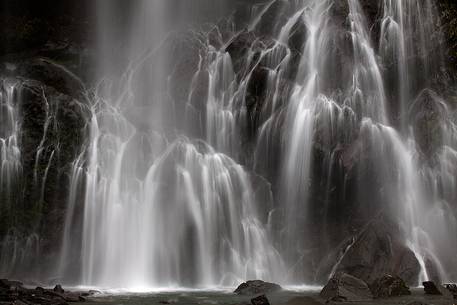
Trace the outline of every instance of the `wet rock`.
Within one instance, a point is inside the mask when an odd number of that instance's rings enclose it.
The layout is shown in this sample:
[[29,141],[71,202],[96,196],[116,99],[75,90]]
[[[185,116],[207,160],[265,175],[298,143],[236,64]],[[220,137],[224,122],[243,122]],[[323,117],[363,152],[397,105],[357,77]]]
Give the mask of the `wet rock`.
[[290,65],[290,70],[287,76],[290,79],[295,79],[300,65],[301,58],[308,34],[308,29],[303,19],[304,18],[299,18],[292,28],[288,38],[288,44],[291,52]]
[[39,81],[48,86],[53,88],[62,93],[82,101],[86,98],[84,95],[86,91],[85,86],[79,78],[67,68],[48,59],[42,58],[38,58],[23,62],[19,66],[18,72],[17,74],[23,77]]
[[280,26],[287,22],[288,9],[289,10],[291,6],[289,1],[285,0],[276,0],[267,5],[256,26],[255,30],[258,35],[270,37],[276,35],[280,29]]
[[457,299],[457,284],[444,284],[444,287],[453,295],[454,299]]
[[0,279],[0,288],[6,289],[9,290],[24,286],[23,285],[23,283],[18,281],[12,281],[5,279]]
[[308,34],[308,30],[306,25],[302,17],[300,17],[293,26],[290,32],[288,39],[288,44],[290,49],[293,53],[297,53],[301,54],[303,52],[304,46],[307,40]]
[[229,53],[232,60],[235,74],[240,77],[245,74],[246,70],[246,56],[256,38],[255,35],[247,30],[243,30],[232,38],[225,49],[225,51]]
[[56,292],[60,293],[64,293],[65,292],[61,285],[59,285],[59,284],[55,286],[53,290]]
[[265,101],[265,95],[267,91],[269,73],[268,69],[258,66],[252,73],[250,79],[248,83],[246,95],[246,106],[248,114],[248,121],[247,121],[249,132],[251,136],[255,133],[259,125],[259,118],[263,104]]
[[239,295],[254,295],[270,293],[275,292],[282,290],[282,287],[276,284],[262,281],[260,280],[255,280],[251,281],[248,281],[239,285],[235,291],[233,292]]
[[262,295],[252,299],[251,300],[252,305],[270,305],[269,301],[265,295]]
[[430,158],[437,152],[437,149],[443,145],[442,140],[444,132],[443,127],[447,117],[447,110],[446,105],[443,99],[439,97],[437,93],[427,88],[420,93],[414,102],[409,112],[410,119],[413,123],[413,127],[416,137],[418,145],[424,155]]
[[91,292],[75,292],[65,291],[59,284],[53,289],[46,289],[41,287],[37,287],[34,289],[30,289],[24,288],[20,282],[17,282],[5,280],[1,280],[0,285],[0,303],[4,302],[8,302],[8,304],[26,305],[68,305],[68,302],[85,302],[86,300],[83,296],[83,294],[91,295]]
[[444,287],[439,285],[434,284],[436,283],[432,281],[425,281],[424,283],[423,281],[424,290],[425,294],[430,295],[437,295],[450,296],[451,292]]
[[374,283],[370,285],[370,289],[375,299],[376,298],[385,298],[390,297],[407,295],[411,295],[411,291],[404,281],[400,278],[395,276],[388,275],[384,275],[384,276],[374,281]]
[[372,294],[368,286],[364,281],[353,276],[345,273],[339,273],[331,279],[321,292],[320,295],[322,298],[328,301],[345,302],[351,302],[368,301],[373,299]]
[[403,279],[407,285],[415,285],[420,271],[420,266],[413,252],[407,248],[399,237],[400,235],[396,226],[391,224],[386,218],[382,217],[373,221],[364,227],[357,236],[354,237],[354,241],[350,247],[346,250],[337,268],[337,272],[343,272],[354,276],[368,283],[372,283],[377,279],[386,274],[393,274]]

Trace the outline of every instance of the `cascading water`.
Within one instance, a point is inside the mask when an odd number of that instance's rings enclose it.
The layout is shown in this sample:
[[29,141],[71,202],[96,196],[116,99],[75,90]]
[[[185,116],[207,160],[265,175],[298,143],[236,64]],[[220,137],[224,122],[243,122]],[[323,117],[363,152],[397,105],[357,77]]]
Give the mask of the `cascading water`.
[[[179,69],[168,54],[176,47],[167,35],[168,30],[179,27],[162,18],[152,18],[149,13],[166,15],[170,7],[161,2],[138,2],[132,24],[131,42],[127,49],[131,63],[115,91],[105,83],[92,112],[85,185],[82,249],[82,280],[84,284],[118,287],[149,287],[234,285],[242,279],[259,278],[287,283],[312,283],[312,277],[302,264],[303,258],[310,255],[308,244],[312,213],[309,203],[313,178],[313,164],[316,143],[326,149],[329,181],[340,147],[352,147],[352,158],[357,158],[357,151],[368,153],[366,162],[377,164],[378,182],[384,191],[379,199],[398,221],[404,236],[404,242],[415,254],[422,268],[421,279],[430,277],[426,260],[432,260],[441,278],[451,279],[443,269],[443,258],[437,253],[450,253],[434,243],[436,230],[426,226],[431,213],[439,218],[439,208],[429,204],[424,184],[433,187],[433,196],[448,204],[455,197],[449,172],[443,178],[439,166],[422,165],[412,129],[411,115],[414,96],[431,83],[430,78],[439,71],[440,58],[432,59],[424,53],[431,48],[425,39],[433,30],[434,18],[433,5],[399,1],[385,1],[380,26],[379,57],[361,4],[356,0],[350,0],[336,8],[334,1],[308,1],[290,2],[275,20],[271,30],[276,40],[267,42],[255,37],[256,33],[264,31],[263,18],[277,8],[275,0],[257,10],[246,30],[225,37],[216,27],[207,34],[194,33],[198,62],[190,81],[189,93],[177,100],[173,71]],[[265,206],[256,198],[251,175],[237,161],[251,163],[240,150],[248,127],[257,139],[253,169],[262,172],[275,157],[282,181],[274,181],[278,203]],[[453,162],[455,142],[453,119],[446,117],[442,155],[447,166]],[[408,61],[407,54],[415,54],[429,78],[417,79],[416,62]],[[251,47],[240,54],[232,48],[240,40],[253,38]],[[339,24],[335,9],[347,10],[348,28]],[[74,179],[81,180],[81,162],[75,162]],[[445,220],[441,233],[455,225],[455,219]],[[393,76],[399,84],[394,88],[384,80]],[[265,79],[263,88],[253,87],[258,78]],[[441,183],[447,186],[446,198],[441,198]],[[253,89],[263,99],[252,102]],[[440,102],[441,114],[447,115],[450,111]],[[110,6],[104,6],[104,12],[110,12]],[[389,126],[401,126],[400,132]],[[188,139],[196,137],[207,141]]]
[[[2,80],[0,96],[0,193],[0,210],[2,217],[11,217],[14,210],[14,206],[18,201],[17,190],[16,188],[20,182],[22,166],[21,157],[21,150],[19,144],[19,135],[21,123],[19,116],[19,105],[18,90],[14,81],[6,79]],[[23,254],[15,239],[14,232],[8,232],[3,243],[11,247],[9,251],[2,251],[0,258],[1,273],[6,274],[10,272],[17,260],[23,259]]]
[[15,200],[16,191],[14,188],[18,183],[21,172],[21,151],[19,145],[19,139],[20,122],[18,110],[17,92],[15,84],[10,80],[2,80],[1,89],[0,118],[1,116],[0,125],[0,184],[2,191],[0,193],[2,205],[1,209],[6,212],[12,208],[8,204],[14,204]]
[[[229,157],[216,151],[202,141],[187,139],[185,131],[174,130],[178,125],[173,123],[183,110],[170,109],[169,76],[169,41],[163,28],[168,23],[154,17],[167,13],[167,9],[173,7],[161,2],[142,1],[138,3],[138,13],[154,14],[134,21],[132,27],[134,40],[127,49],[133,63],[119,81],[122,90],[106,90],[104,83],[92,108],[86,173],[84,177],[80,174],[81,163],[75,161],[72,192],[85,180],[85,190],[82,241],[82,284],[110,287],[123,287],[139,290],[161,287],[196,287],[231,286],[246,278],[263,278],[272,280],[284,270],[280,255],[271,243],[267,226],[268,201],[260,202],[256,195],[256,188],[265,182],[251,174]],[[223,142],[229,130],[224,128],[230,124],[226,120],[230,114],[228,109],[230,102],[230,83],[234,81],[228,61],[219,63],[218,55],[208,69],[211,78],[208,98],[207,133],[222,129],[214,141],[214,145],[225,153]],[[66,272],[65,262],[69,253],[68,232],[66,228],[62,253],[60,272]],[[74,221],[74,195],[70,195],[71,207],[67,215],[67,223]],[[131,116],[141,117],[142,122],[131,121]],[[196,122],[187,122],[189,130]],[[268,199],[268,194],[262,194],[262,198]],[[209,135],[208,142],[213,143]]]
[[[52,274],[68,283],[136,290],[159,288],[233,286],[244,280],[257,278],[285,284],[319,284],[337,271],[358,239],[355,233],[380,213],[399,228],[399,242],[412,252],[421,271],[414,275],[417,281],[436,278],[446,281],[457,280],[455,255],[457,250],[455,204],[457,197],[457,130],[455,109],[437,93],[445,71],[434,1],[382,0],[376,6],[377,17],[372,15],[369,1],[295,0],[241,5],[252,8],[250,17],[234,15],[218,21],[234,7],[227,1],[143,0],[121,3],[99,0],[96,5],[99,15],[97,85],[87,112],[87,141],[72,164],[60,255]],[[14,86],[6,82],[1,97],[0,145],[2,213],[12,203],[15,181],[21,174],[21,155],[18,143],[21,122],[14,97]],[[58,111],[47,104],[43,134],[35,155],[35,163],[46,161],[41,173],[34,178],[36,191],[43,202],[51,163],[58,161],[59,148],[45,145],[48,134],[56,132],[55,118]],[[336,252],[329,266],[324,266],[326,254]]]

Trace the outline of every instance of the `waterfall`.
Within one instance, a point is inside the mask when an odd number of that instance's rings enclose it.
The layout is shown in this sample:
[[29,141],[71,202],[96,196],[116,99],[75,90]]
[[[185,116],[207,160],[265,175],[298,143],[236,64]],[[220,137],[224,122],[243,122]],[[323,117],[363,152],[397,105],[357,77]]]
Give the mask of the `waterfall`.
[[[117,48],[129,63],[126,70],[103,66],[110,62],[103,59],[99,71],[112,74],[101,82],[92,108],[90,139],[86,154],[84,210],[82,240],[82,284],[134,288],[194,286],[203,287],[234,285],[243,279],[258,278],[292,284],[314,282],[306,262],[316,255],[309,247],[313,222],[312,189],[315,185],[316,144],[324,153],[327,180],[331,181],[340,162],[338,156],[343,147],[347,164],[359,158],[360,168],[374,168],[383,209],[394,218],[401,229],[404,244],[414,252],[422,270],[418,281],[430,278],[430,263],[441,278],[450,279],[443,266],[453,264],[438,235],[452,229],[457,223],[452,216],[443,214],[455,197],[455,125],[445,104],[433,92],[423,98],[440,112],[443,141],[434,165],[423,162],[413,119],[421,106],[421,90],[429,88],[442,63],[440,54],[430,57],[431,44],[426,38],[434,31],[435,15],[431,1],[421,4],[411,1],[383,1],[383,15],[379,23],[379,42],[372,38],[373,27],[358,0],[349,0],[338,5],[331,1],[304,0],[289,3],[283,7],[276,0],[254,9],[246,30],[238,30],[228,23],[181,36],[194,59],[189,65],[193,71],[180,70],[180,44],[169,31],[182,31],[180,22],[169,15],[172,6],[160,1],[138,1],[132,8],[127,35],[128,45]],[[112,60],[116,26],[112,24],[113,7],[102,1],[101,55]],[[253,183],[266,184],[255,172],[270,176],[272,170],[280,173],[278,181],[272,181],[275,192],[267,202],[260,202]],[[74,162],[73,186],[81,183],[82,163]],[[253,156],[241,151],[247,137],[254,137]],[[75,196],[71,195],[67,224],[72,222]],[[361,180],[359,198],[367,200],[364,188],[372,189]],[[264,18],[276,13],[272,26],[265,28]],[[429,218],[440,220],[442,227],[438,229],[429,226]],[[326,218],[323,236],[330,234],[331,223]],[[198,10],[186,16],[187,23],[200,14]],[[260,34],[276,37],[271,41],[262,41]],[[366,202],[362,210],[369,211],[374,203]],[[66,260],[69,245],[65,244],[62,262]],[[394,78],[398,83],[393,87],[387,78]],[[419,64],[425,76],[417,77]],[[342,20],[337,9],[347,13]],[[331,246],[327,235],[323,244]],[[206,2],[199,9],[210,8]],[[70,239],[66,228],[64,240]],[[407,58],[415,54],[416,62]],[[325,216],[331,212],[326,205]]]
[[[43,203],[52,201],[48,187],[66,171],[68,180],[58,248],[48,271],[35,277],[61,279],[64,284],[147,291],[153,289],[232,287],[249,279],[260,279],[285,285],[320,284],[339,271],[367,224],[381,215],[391,223],[396,243],[408,250],[419,269],[413,280],[420,284],[424,280],[456,281],[457,221],[457,117],[455,107],[447,98],[451,93],[444,79],[446,69],[437,10],[432,0],[388,0],[376,1],[342,0],[246,1],[236,4],[223,0],[147,0],[123,1],[98,0],[93,3],[97,14],[95,84],[78,104],[85,119],[84,141],[62,165],[62,137],[58,118],[68,105],[49,99],[44,90],[30,89],[41,98],[42,129],[27,149],[32,161],[24,155],[21,140],[28,138],[23,126],[20,86],[7,78],[0,85],[0,212],[8,217],[25,198],[16,198],[26,180],[33,184],[33,196],[38,214],[43,212]],[[0,244],[0,275],[18,274],[15,265],[29,266],[44,261],[41,244],[40,219],[34,221],[28,237],[9,232]],[[24,162],[34,177],[23,179]]]
[[[260,201],[255,190],[267,183],[249,171],[226,154],[236,150],[234,128],[235,118],[231,112],[234,108],[235,77],[229,55],[213,50],[201,56],[194,78],[196,84],[200,68],[209,75],[208,96],[206,104],[206,127],[191,120],[191,93],[183,98],[187,105],[174,106],[170,69],[174,67],[169,53],[178,46],[166,31],[176,26],[161,18],[167,15],[172,6],[160,1],[139,1],[134,9],[136,18],[132,21],[131,32],[132,42],[124,49],[130,63],[125,73],[113,74],[99,85],[92,107],[85,166],[80,161],[74,162],[66,229],[64,233],[60,271],[65,275],[68,271],[65,265],[70,251],[68,226],[74,221],[75,193],[81,183],[85,183],[81,252],[81,284],[108,287],[123,287],[140,290],[162,287],[208,287],[233,286],[247,278],[260,278],[272,280],[285,276],[281,256],[272,243],[267,225],[267,215],[272,201]],[[188,131],[195,126],[202,126],[207,140],[188,138]],[[100,31],[109,37],[111,28],[105,23]],[[115,73],[111,67],[100,66],[101,71]],[[110,42],[99,51],[103,54],[109,50]],[[85,167],[85,179],[81,177],[81,165]],[[109,5],[102,3],[106,13],[110,11]],[[268,193],[259,197],[268,199]],[[184,122],[177,121],[180,117],[185,118]],[[203,61],[211,62],[203,67]]]

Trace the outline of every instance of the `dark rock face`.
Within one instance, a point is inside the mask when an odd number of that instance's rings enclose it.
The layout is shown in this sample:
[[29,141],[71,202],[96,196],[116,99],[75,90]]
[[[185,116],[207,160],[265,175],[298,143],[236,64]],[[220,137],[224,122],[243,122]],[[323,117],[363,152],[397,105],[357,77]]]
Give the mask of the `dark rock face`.
[[374,298],[384,298],[397,296],[410,295],[411,293],[410,289],[406,284],[401,278],[389,275],[384,275],[384,276],[374,281],[374,283],[370,285],[370,289],[373,294]]
[[273,283],[270,283],[258,280],[253,280],[255,281],[248,281],[238,286],[234,293],[241,295],[254,295],[270,293],[275,292],[282,290],[281,286],[278,285]]
[[348,274],[343,273],[339,273],[331,279],[321,292],[320,295],[322,298],[328,301],[345,302],[355,302],[368,301],[373,299],[373,296],[367,284],[362,280]]
[[51,60],[44,58],[36,58],[19,65],[17,73],[26,78],[35,80],[47,85],[53,87],[60,92],[69,96],[82,100],[84,97],[85,87],[81,80],[69,70],[63,66],[56,63]]
[[252,305],[270,305],[269,301],[265,295],[261,295],[261,296],[251,299],[251,301]]
[[408,285],[415,285],[420,271],[420,266],[413,252],[404,246],[402,242],[399,238],[400,234],[394,226],[388,224],[387,220],[379,219],[367,225],[356,238],[354,242],[345,253],[336,271],[345,272],[363,280],[368,283],[372,283],[379,278],[386,274],[393,274],[403,279]]
[[[88,110],[84,86],[78,78],[62,66],[43,59],[32,59],[13,63],[17,68],[6,78],[15,84],[14,93],[17,108],[20,115],[20,131],[19,136],[21,155],[21,175],[17,181],[21,189],[15,200],[15,209],[8,212],[7,221],[0,223],[0,250],[7,260],[14,257],[13,252],[17,243],[27,245],[33,244],[38,253],[32,253],[26,263],[18,259],[7,262],[8,268],[7,276],[21,276],[33,270],[40,273],[37,269],[46,269],[48,264],[53,264],[52,254],[59,250],[61,235],[60,227],[63,225],[68,197],[69,183],[72,162],[77,158],[85,141],[86,121]],[[4,211],[0,208],[2,216]]]

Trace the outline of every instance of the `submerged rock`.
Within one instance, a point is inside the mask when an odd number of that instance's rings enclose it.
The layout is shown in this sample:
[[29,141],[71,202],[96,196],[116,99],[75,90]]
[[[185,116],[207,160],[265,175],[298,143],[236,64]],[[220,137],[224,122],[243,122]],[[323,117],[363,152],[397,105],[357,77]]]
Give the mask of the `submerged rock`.
[[388,275],[384,275],[384,276],[374,281],[374,283],[370,285],[370,289],[375,299],[376,298],[384,298],[396,296],[411,295],[411,291],[404,281],[399,277]]
[[285,305],[321,305],[322,303],[318,301],[311,297],[295,297],[287,302]]
[[345,273],[339,273],[331,279],[321,292],[320,295],[322,298],[328,301],[345,302],[355,302],[368,301],[373,299],[373,296],[368,286],[364,281],[353,276]]
[[254,295],[270,293],[275,292],[282,290],[282,287],[277,284],[266,282],[259,280],[251,280],[253,281],[248,281],[239,285],[235,291],[233,292],[239,295]]
[[262,295],[252,299],[251,300],[252,305],[270,305],[269,301],[265,295]]

